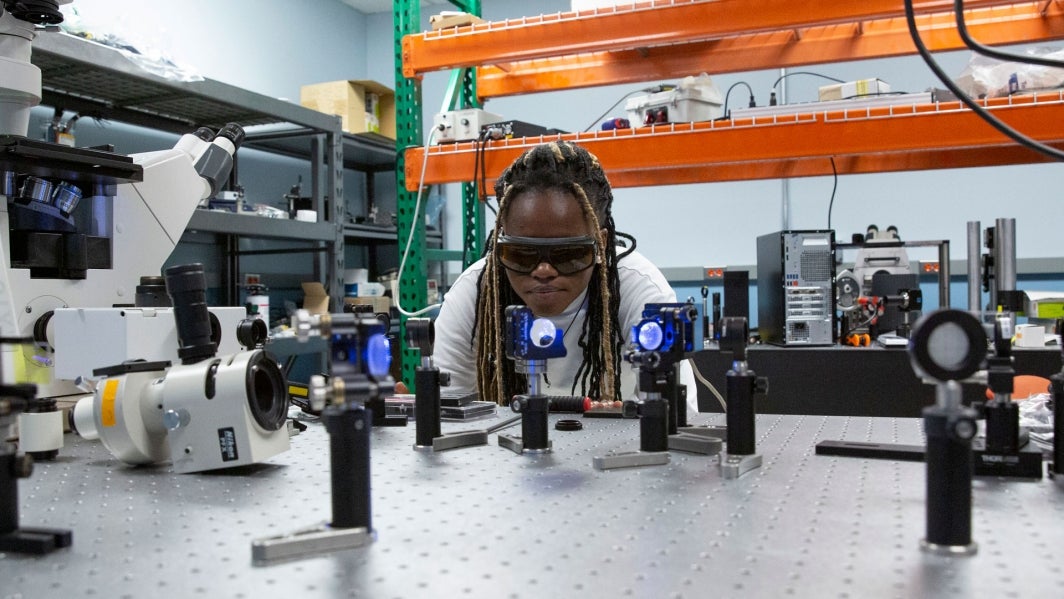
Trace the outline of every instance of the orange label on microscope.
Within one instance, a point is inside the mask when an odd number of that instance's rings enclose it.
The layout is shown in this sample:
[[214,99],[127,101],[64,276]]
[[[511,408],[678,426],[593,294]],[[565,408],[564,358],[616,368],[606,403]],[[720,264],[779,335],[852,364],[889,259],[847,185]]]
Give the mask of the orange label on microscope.
[[102,394],[101,417],[103,427],[112,427],[116,425],[115,408],[115,404],[119,383],[118,379],[110,379],[105,382],[104,389]]

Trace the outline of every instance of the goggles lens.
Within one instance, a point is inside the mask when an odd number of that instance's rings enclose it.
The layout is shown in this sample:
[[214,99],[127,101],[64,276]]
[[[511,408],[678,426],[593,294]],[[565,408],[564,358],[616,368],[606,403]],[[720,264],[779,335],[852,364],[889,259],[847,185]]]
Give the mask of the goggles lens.
[[535,238],[504,236],[500,236],[496,244],[499,258],[505,268],[521,274],[531,274],[541,263],[548,262],[560,275],[570,275],[585,270],[595,263],[595,242],[590,236],[558,238]]

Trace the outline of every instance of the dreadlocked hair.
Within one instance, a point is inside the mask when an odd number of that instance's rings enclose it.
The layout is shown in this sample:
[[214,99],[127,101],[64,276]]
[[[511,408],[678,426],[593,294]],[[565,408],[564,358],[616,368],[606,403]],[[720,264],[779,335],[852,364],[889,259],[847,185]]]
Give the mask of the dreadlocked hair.
[[621,352],[624,338],[619,323],[619,282],[617,266],[617,233],[611,211],[613,196],[609,183],[597,158],[585,149],[566,141],[556,141],[531,148],[514,161],[501,175],[494,186],[499,208],[497,220],[487,242],[486,263],[478,282],[479,291],[471,342],[478,356],[477,390],[481,398],[494,397],[498,403],[507,404],[515,394],[525,392],[528,378],[516,372],[514,362],[506,358],[504,350],[505,310],[508,306],[525,304],[510,284],[494,248],[494,242],[500,235],[512,202],[524,193],[536,191],[563,190],[577,199],[596,240],[597,259],[588,286],[586,316],[578,341],[583,358],[574,380],[571,392],[574,396],[579,385],[580,394],[600,401],[620,398],[620,380]]

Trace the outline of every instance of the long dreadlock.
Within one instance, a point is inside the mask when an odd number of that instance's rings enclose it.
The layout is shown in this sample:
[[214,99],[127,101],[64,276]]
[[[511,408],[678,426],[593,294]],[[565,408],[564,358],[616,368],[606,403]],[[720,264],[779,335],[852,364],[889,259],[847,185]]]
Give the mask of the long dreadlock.
[[587,313],[578,342],[584,356],[573,383],[572,395],[580,386],[580,395],[603,400],[620,398],[620,364],[623,339],[619,321],[619,284],[616,249],[618,236],[611,211],[613,196],[609,183],[597,158],[585,149],[566,141],[557,141],[530,148],[503,172],[494,187],[500,210],[488,241],[486,265],[479,278],[477,306],[471,342],[480,358],[477,379],[477,390],[482,398],[495,397],[499,403],[506,403],[527,385],[526,377],[515,372],[514,363],[504,355],[505,307],[524,303],[510,284],[494,250],[494,243],[500,234],[512,201],[526,192],[536,191],[563,190],[578,199],[596,240],[597,260],[588,286]]

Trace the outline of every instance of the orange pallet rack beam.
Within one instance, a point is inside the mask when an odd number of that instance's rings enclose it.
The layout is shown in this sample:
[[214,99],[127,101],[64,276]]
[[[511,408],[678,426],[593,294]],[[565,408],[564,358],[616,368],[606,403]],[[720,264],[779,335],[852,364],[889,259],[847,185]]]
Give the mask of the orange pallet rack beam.
[[[1048,161],[1040,154],[1014,144],[957,102],[820,112],[711,122],[662,125],[604,132],[562,135],[546,138],[521,138],[491,142],[483,151],[485,177],[490,183],[524,150],[547,139],[563,138],[576,141],[598,156],[614,187],[629,187],[824,175],[832,174],[831,157],[839,174],[846,174],[1001,165]],[[1064,91],[984,101],[993,114],[1019,131],[1032,132],[1036,140],[1059,147],[1064,146]],[[406,149],[406,187],[472,180],[477,149],[472,142],[429,147],[424,180],[419,181],[426,149],[419,147]]]
[[[779,31],[799,31],[806,28],[903,17],[902,0],[838,0],[818,2],[795,2],[791,0],[667,0],[613,8],[561,13],[483,23],[404,36],[401,45],[404,77],[412,77],[422,73],[453,68],[490,65],[591,52],[626,50],[725,38],[730,36]],[[919,13],[952,11],[951,0],[915,0],[915,10]],[[967,0],[969,9],[1012,4],[1006,0]]]
[[[721,39],[628,50],[589,53],[517,62],[499,66],[485,66],[477,69],[478,95],[481,99],[547,91],[676,78],[709,70],[715,74],[914,54],[915,50],[904,18],[891,18],[844,24],[734,36]],[[1007,6],[966,10],[966,22],[973,37],[988,45],[996,45],[1064,39],[1064,7],[1057,3],[1029,2]],[[917,21],[925,42],[932,51],[966,49],[956,29],[953,13],[919,15]]]

